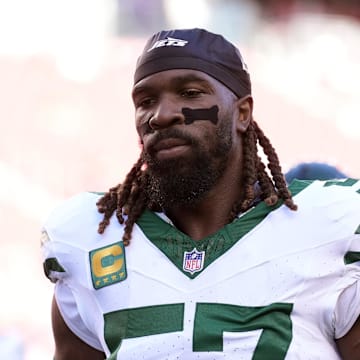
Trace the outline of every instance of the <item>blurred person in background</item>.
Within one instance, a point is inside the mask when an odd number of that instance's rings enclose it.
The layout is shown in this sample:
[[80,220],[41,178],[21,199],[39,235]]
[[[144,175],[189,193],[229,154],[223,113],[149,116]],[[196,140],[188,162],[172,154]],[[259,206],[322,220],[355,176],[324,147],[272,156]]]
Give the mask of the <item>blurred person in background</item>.
[[285,177],[288,184],[290,184],[294,179],[305,180],[320,180],[339,179],[343,179],[348,177],[335,166],[326,163],[320,162],[301,162],[293,167],[285,173]]
[[[137,62],[132,93],[135,110],[135,123],[141,144],[141,156],[123,181],[105,193],[84,192],[66,201],[52,212],[43,227],[42,244],[45,274],[55,285],[52,313],[56,360],[141,359],[311,359],[359,359],[360,314],[360,181],[348,179],[331,182],[294,182],[288,188],[274,147],[254,119],[250,76],[239,50],[222,36],[202,29],[159,31],[149,39]],[[267,165],[262,161],[258,153],[259,146],[267,157]]]

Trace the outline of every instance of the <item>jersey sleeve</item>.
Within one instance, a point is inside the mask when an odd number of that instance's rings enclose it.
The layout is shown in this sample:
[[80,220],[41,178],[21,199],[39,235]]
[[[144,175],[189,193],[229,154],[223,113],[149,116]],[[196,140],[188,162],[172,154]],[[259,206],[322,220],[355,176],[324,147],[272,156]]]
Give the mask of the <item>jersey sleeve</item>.
[[360,279],[358,279],[343,291],[340,296],[335,308],[334,319],[335,339],[341,338],[347,334],[359,316],[360,302]]
[[70,287],[65,282],[60,280],[56,283],[55,288],[55,298],[58,305],[59,310],[65,322],[71,331],[83,341],[89,345],[103,352],[103,347],[94,334],[85,323],[81,315],[82,311],[78,308],[78,304],[75,296]]
[[[97,235],[95,226],[98,222],[96,208],[96,195],[88,193],[82,193],[66,201],[51,213],[44,225],[42,231],[41,243],[44,271],[49,280],[55,284],[54,295],[61,314],[69,329],[84,342],[103,352],[103,348],[96,334],[96,321],[91,317],[97,304],[94,297],[90,296],[92,288],[87,269],[88,259],[87,239],[92,239],[81,229],[88,229],[90,233],[94,233],[95,239]],[[95,223],[94,228],[89,229],[88,223],[84,223],[84,219],[88,219],[92,216],[96,216],[91,223]]]
[[344,262],[346,270],[343,278],[347,280],[348,284],[341,293],[337,302],[334,314],[334,320],[335,338],[338,339],[344,336],[351,328],[360,315],[360,233],[354,233],[354,239],[349,250],[344,257]]
[[[344,284],[344,286],[337,301],[334,313],[334,330],[335,338],[338,339],[346,335],[360,315],[360,182],[352,179],[348,179],[349,191],[353,191],[353,196],[347,207],[346,211],[343,212],[351,225],[352,233],[350,241],[350,245],[343,259],[345,270],[342,278],[338,282]],[[335,186],[338,182],[334,182]]]

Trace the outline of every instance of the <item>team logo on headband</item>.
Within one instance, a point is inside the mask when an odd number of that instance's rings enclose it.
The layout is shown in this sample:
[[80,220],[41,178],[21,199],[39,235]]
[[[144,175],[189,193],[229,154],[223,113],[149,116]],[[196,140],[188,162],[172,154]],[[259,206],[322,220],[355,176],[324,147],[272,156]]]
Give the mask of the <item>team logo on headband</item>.
[[187,40],[172,38],[171,37],[167,37],[166,39],[159,40],[155,42],[151,48],[146,51],[149,52],[156,48],[167,46],[173,46],[180,47],[184,47],[188,42]]

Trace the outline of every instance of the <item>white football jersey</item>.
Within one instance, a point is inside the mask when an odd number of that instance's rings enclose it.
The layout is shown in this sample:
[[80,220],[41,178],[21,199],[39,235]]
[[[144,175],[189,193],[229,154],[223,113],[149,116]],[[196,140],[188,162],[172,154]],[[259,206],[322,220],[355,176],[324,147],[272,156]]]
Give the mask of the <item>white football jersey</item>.
[[299,211],[292,211],[283,205],[269,207],[262,202],[216,233],[196,242],[177,229],[163,216],[146,210],[134,227],[130,246],[124,247],[122,242],[123,228],[114,217],[102,236],[96,232],[103,215],[97,212],[96,202],[101,195],[93,193],[82,193],[67,201],[54,211],[44,226],[43,251],[45,272],[55,284],[55,294],[61,313],[70,329],[86,343],[104,352],[109,359],[198,360],[237,359],[252,360],[340,359],[334,339],[342,337],[350,330],[360,313],[360,182],[352,179],[335,181],[295,181],[290,187]]

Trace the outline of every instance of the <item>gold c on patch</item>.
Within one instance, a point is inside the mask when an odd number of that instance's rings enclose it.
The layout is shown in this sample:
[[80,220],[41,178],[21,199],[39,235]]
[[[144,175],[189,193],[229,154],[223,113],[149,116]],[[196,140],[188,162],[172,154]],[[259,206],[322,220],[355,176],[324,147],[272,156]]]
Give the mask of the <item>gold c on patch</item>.
[[125,255],[124,246],[122,242],[118,242],[113,244],[94,250],[90,252],[90,258],[91,274],[94,288],[97,289],[125,280],[127,276],[125,259]]

